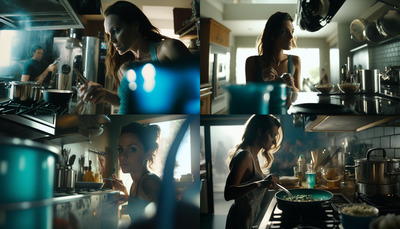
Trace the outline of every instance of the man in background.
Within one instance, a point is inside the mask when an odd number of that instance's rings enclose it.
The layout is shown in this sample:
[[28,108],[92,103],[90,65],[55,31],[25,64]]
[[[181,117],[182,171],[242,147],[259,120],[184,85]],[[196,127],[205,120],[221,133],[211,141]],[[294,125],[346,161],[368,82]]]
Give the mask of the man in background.
[[34,45],[31,49],[30,55],[31,53],[32,57],[32,58],[25,63],[24,68],[22,74],[21,81],[25,82],[29,81],[33,81],[37,82],[41,84],[49,84],[51,80],[51,76],[50,72],[54,72],[57,66],[57,61],[52,64],[48,65],[42,61],[43,55],[43,49],[42,47],[38,45]]

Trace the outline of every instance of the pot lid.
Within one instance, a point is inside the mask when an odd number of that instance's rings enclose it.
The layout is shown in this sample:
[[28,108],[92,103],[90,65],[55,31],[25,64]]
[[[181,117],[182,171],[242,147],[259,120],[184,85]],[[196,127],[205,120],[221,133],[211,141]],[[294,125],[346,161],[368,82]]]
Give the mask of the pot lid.
[[369,161],[367,158],[357,159],[356,158],[355,162],[374,162],[372,163],[376,162],[378,163],[385,162],[400,162],[400,159],[390,158],[375,157],[371,157],[370,159],[369,157]]

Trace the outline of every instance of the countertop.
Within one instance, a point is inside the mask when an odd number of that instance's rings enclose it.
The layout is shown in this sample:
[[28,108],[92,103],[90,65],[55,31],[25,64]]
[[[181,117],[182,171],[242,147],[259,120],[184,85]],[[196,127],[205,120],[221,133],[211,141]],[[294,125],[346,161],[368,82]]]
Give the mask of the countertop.
[[[55,195],[53,199],[53,203],[56,204],[66,202],[74,201],[82,198],[89,197],[95,195],[110,195],[110,196],[119,194],[119,191],[118,191],[111,189],[103,189],[105,190],[101,190],[90,192],[84,192],[71,194],[63,193],[55,193]],[[116,198],[118,198],[117,195]]]
[[297,93],[293,93],[290,98],[290,105],[288,108],[288,114],[338,114],[375,115],[377,114],[388,115],[400,114],[400,98],[393,96],[380,93],[369,94],[363,93],[346,94],[340,93],[329,93],[325,94],[317,92],[299,92]]

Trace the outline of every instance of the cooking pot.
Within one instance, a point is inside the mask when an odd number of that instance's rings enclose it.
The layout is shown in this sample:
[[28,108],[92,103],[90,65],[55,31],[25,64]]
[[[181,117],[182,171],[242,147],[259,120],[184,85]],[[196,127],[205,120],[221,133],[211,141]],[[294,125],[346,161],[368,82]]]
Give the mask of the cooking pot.
[[389,36],[396,36],[400,34],[400,29],[399,31],[400,25],[400,13],[398,9],[393,9],[389,10],[378,19],[377,24],[379,31],[383,34]]
[[361,42],[365,41],[366,39],[365,30],[367,23],[366,19],[360,18],[352,21],[351,25],[350,23],[350,28],[351,38],[356,41]]
[[385,35],[379,32],[377,24],[377,21],[373,21],[371,22],[370,22],[366,25],[365,32],[367,40],[373,43],[378,43],[384,40],[386,37]]
[[49,89],[45,89],[47,90],[43,90],[43,97],[45,101],[51,103],[55,105],[62,106],[66,106],[70,100],[73,94],[73,91],[71,90],[67,90]]
[[289,190],[293,196],[298,195],[312,195],[313,199],[314,198],[319,200],[309,201],[301,201],[303,202],[296,201],[292,201],[284,199],[284,196],[288,196],[287,195],[284,191],[280,191],[275,194],[275,198],[277,199],[277,205],[279,209],[288,211],[299,211],[297,210],[306,211],[311,211],[321,207],[321,206],[325,201],[330,200],[333,196],[334,195],[330,192],[325,190],[315,189],[291,189]]
[[34,82],[33,82],[32,82],[10,81],[8,87],[8,98],[13,101],[19,103],[35,103],[41,100],[42,98],[42,91],[41,84]]
[[[373,148],[368,150],[366,154],[366,158],[355,160],[355,177],[357,184],[359,192],[363,194],[370,195],[383,195],[395,193],[399,190],[400,176],[400,159],[394,159],[386,158],[386,151],[382,148]],[[378,157],[371,158],[370,156],[373,151],[377,151],[381,150],[383,154],[383,158],[376,158]]]
[[76,178],[77,174],[75,170],[73,170],[70,166],[66,167],[65,166],[61,166],[56,169],[55,180],[55,189],[59,191],[64,191],[73,190],[75,187],[76,182]]
[[365,93],[380,93],[381,91],[381,79],[378,68],[373,70],[361,70],[361,90]]
[[59,152],[56,148],[28,140],[0,137],[0,165],[1,169],[0,176],[1,183],[0,208],[0,213],[1,217],[0,224],[0,228],[51,228],[52,210],[52,203],[54,181],[55,161],[56,156]]

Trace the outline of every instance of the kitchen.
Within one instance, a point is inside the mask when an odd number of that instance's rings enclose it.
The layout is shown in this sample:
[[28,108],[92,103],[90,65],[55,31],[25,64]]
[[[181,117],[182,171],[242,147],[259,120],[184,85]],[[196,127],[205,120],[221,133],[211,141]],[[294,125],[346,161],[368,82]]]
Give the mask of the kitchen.
[[[117,93],[119,82],[106,73],[106,67],[107,47],[103,11],[117,1],[103,0],[78,1],[74,0],[42,0],[36,4],[25,1],[5,1],[5,5],[0,12],[2,18],[0,26],[0,36],[2,55],[0,65],[0,98],[1,114],[17,114],[22,113],[35,116],[35,113],[61,114],[118,114],[120,110],[119,102],[109,101],[99,103],[81,101],[78,88],[83,87],[89,81],[99,84],[103,88],[111,93]],[[188,58],[178,63],[172,61],[167,64],[154,64],[147,66],[156,68],[154,79],[158,81],[152,86],[141,86],[140,80],[148,76],[142,74],[145,63],[132,67],[136,74],[139,87],[135,88],[136,100],[142,97],[147,97],[147,106],[138,106],[134,113],[175,113],[198,114],[199,90],[199,63],[198,22],[198,1],[180,0],[166,2],[155,0],[144,4],[139,1],[130,1],[138,6],[163,35],[179,40],[187,49]],[[43,50],[42,63],[47,65],[52,63],[56,64],[56,69],[45,76],[45,80],[40,87],[34,84],[30,85],[20,83],[25,75],[25,68],[33,56],[31,48],[38,44]],[[19,94],[21,89],[30,94]],[[165,104],[162,109],[160,104]],[[26,12],[20,12],[22,8]]]
[[[83,103],[77,94],[77,87],[85,84],[87,80],[96,82],[107,88],[113,88],[112,79],[105,77],[105,61],[107,45],[104,39],[104,25],[103,10],[117,1],[42,0],[38,1],[3,1],[3,6],[0,10],[0,46],[2,51],[0,61],[0,173],[2,181],[0,207],[0,228],[127,228],[131,227],[154,228],[160,223],[166,228],[186,228],[199,226],[199,163],[199,116],[189,114],[198,114],[199,90],[198,71],[191,69],[192,76],[191,81],[171,81],[168,85],[192,90],[185,95],[191,106],[190,112],[162,112],[155,114],[116,115],[119,108],[110,104]],[[148,169],[152,178],[159,181],[149,193],[156,193],[157,205],[152,200],[146,209],[146,219],[136,221],[130,216],[132,199],[141,200],[143,189],[139,181],[137,195],[129,197],[112,186],[113,174],[129,189],[136,191],[134,179],[122,170],[125,163],[119,160],[119,154],[127,155],[126,149],[122,154],[118,145],[122,127],[134,122],[141,126],[158,126],[157,139],[158,148]],[[181,40],[194,56],[198,55],[197,1],[183,0],[165,1],[153,0],[149,1],[133,1],[165,35]],[[48,63],[57,63],[58,67],[52,76],[52,83],[47,87],[25,87],[21,82],[24,63],[28,61],[30,49],[36,43],[43,48],[43,60]],[[161,96],[158,102],[168,104],[162,98],[168,99],[180,90],[167,91],[168,96]],[[48,98],[51,89],[62,90],[59,97]],[[179,69],[189,71],[181,64]],[[187,84],[183,88],[180,83]],[[149,164],[143,163],[142,168]],[[143,211],[144,207],[136,209]]]
[[[326,7],[330,1],[239,1],[224,0],[219,1],[201,1],[201,16],[204,23],[202,30],[203,42],[209,45],[200,49],[210,56],[202,55],[203,59],[201,67],[201,86],[204,94],[211,93],[209,104],[201,95],[202,105],[209,109],[201,109],[201,114],[236,114],[251,113],[294,114],[321,113],[330,114],[334,113],[345,114],[398,114],[399,101],[398,92],[399,41],[398,30],[390,35],[378,35],[384,31],[380,25],[377,37],[372,37],[371,25],[381,24],[394,7],[399,7],[398,1],[339,1],[342,5],[331,7],[332,11],[325,17],[319,16],[319,23],[307,25],[308,21],[317,20],[306,13],[315,6]],[[298,47],[283,53],[300,56],[301,62],[300,92],[295,93],[290,90],[284,91],[280,85],[265,86],[246,85],[245,68],[246,57],[257,55],[257,38],[261,36],[268,17],[278,11],[288,12],[293,18],[294,33]],[[351,83],[357,91],[341,91],[339,83]],[[319,85],[322,77],[321,69],[325,69],[328,81],[324,85]],[[263,96],[270,96],[278,101],[265,101]],[[322,87],[322,92],[318,91],[318,86]]]
[[[1,160],[2,196],[0,208],[1,215],[0,228],[67,228],[126,228],[130,226],[132,220],[128,214],[126,203],[121,202],[120,191],[113,189],[110,179],[114,173],[129,188],[133,182],[130,174],[122,171],[117,149],[122,127],[134,122],[159,126],[158,149],[155,153],[149,171],[161,178],[163,182],[157,207],[148,213],[146,223],[162,222],[167,225],[169,224],[161,219],[165,213],[168,217],[181,216],[183,210],[188,221],[179,219],[169,228],[184,228],[194,223],[198,225],[199,211],[199,176],[194,175],[199,173],[199,117],[184,115],[126,115],[122,116],[90,115],[82,116],[64,115],[57,118],[54,134],[45,134],[39,126],[31,125],[30,127],[1,122],[0,138],[1,146]],[[156,217],[155,209],[159,210]],[[136,226],[141,225],[138,220]],[[8,131],[12,128],[17,131]]]
[[[400,192],[399,165],[399,126],[400,116],[387,116],[377,115],[373,116],[317,115],[280,115],[276,116],[279,120],[282,126],[283,137],[280,149],[273,154],[275,158],[269,171],[279,178],[282,185],[294,194],[298,190],[312,190],[313,192],[326,191],[333,194],[332,198],[323,204],[317,206],[301,202],[308,210],[296,205],[290,206],[294,208],[294,212],[287,210],[283,204],[279,206],[281,200],[276,195],[283,192],[279,188],[267,190],[260,204],[260,210],[251,228],[369,228],[361,226],[362,220],[351,219],[353,223],[360,223],[359,227],[343,226],[343,216],[338,209],[342,206],[352,203],[364,203],[377,207],[381,217],[390,214],[396,214],[399,221]],[[202,184],[201,197],[201,228],[224,228],[229,210],[233,202],[224,200],[224,189],[229,171],[227,161],[229,150],[240,143],[246,122],[251,115],[201,116],[201,156],[200,173]],[[296,167],[300,155],[304,156],[305,163],[314,163],[316,173],[316,182],[313,189],[307,189],[307,181],[303,174],[302,188],[298,184],[299,179],[295,176],[293,167]],[[296,155],[292,164],[279,162],[287,150],[287,144],[289,150]],[[384,168],[393,172],[391,181],[387,183],[383,179],[390,178],[382,174],[379,163],[385,163]],[[326,172],[326,168],[333,169],[339,175],[337,179],[329,178]],[[369,154],[369,161],[365,160],[370,149],[374,149]],[[389,227],[370,227],[372,228],[398,228]],[[260,165],[263,158],[259,155]],[[384,152],[376,149],[384,148]],[[323,164],[323,158],[328,160]],[[312,206],[315,211],[309,210]]]

